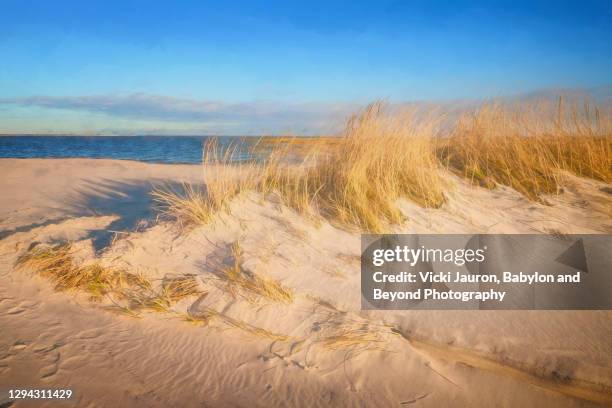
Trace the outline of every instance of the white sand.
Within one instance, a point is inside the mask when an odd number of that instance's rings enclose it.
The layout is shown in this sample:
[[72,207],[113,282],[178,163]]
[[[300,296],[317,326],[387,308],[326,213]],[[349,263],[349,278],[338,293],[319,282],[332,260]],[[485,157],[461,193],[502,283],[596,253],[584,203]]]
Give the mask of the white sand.
[[[72,388],[78,406],[478,406],[528,406],[581,407],[612,403],[612,312],[485,311],[410,311],[360,312],[359,235],[300,216],[274,202],[254,195],[232,204],[231,214],[218,217],[212,224],[181,233],[172,223],[155,222],[148,195],[152,184],[200,180],[200,166],[161,165],[109,160],[1,160],[0,214],[0,391],[9,387]],[[168,314],[150,313],[138,319],[111,312],[108,302],[91,303],[84,294],[55,292],[47,280],[12,268],[16,259],[33,242],[53,243],[67,240],[78,241],[79,256],[139,271],[156,280],[171,274],[195,274],[209,296],[181,301],[176,310],[196,312],[210,308],[255,327],[291,336],[290,342],[273,341],[215,321],[206,327],[196,327]],[[478,190],[449,175],[456,185],[447,204],[439,210],[426,210],[407,202],[399,203],[409,219],[397,232],[471,233],[476,232],[518,233],[539,232],[611,233],[611,198],[599,183],[574,178],[564,194],[549,198],[550,207],[528,201],[510,189]],[[230,247],[237,240],[242,245],[244,269],[279,281],[296,292],[294,303],[287,305],[231,298],[214,272],[232,261]],[[319,340],[364,326],[374,338],[376,349],[349,348],[329,349]],[[392,334],[389,325],[402,335]]]

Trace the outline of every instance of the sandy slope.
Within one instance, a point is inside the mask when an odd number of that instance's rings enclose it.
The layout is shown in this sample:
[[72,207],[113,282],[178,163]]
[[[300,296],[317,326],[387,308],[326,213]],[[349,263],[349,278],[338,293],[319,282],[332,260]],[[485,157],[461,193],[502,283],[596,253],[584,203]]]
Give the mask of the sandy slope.
[[[231,215],[222,215],[211,224],[185,232],[170,223],[155,222],[148,195],[152,184],[199,180],[201,169],[197,166],[170,166],[106,160],[1,160],[0,239],[0,391],[9,387],[71,387],[79,406],[486,406],[534,406],[581,407],[612,403],[612,312],[395,311],[363,313],[359,311],[359,235],[325,223],[306,219],[279,205],[273,197],[251,196],[232,204]],[[471,188],[449,175],[455,185],[448,204],[438,210],[425,210],[405,201],[400,204],[410,220],[396,231],[449,233],[472,232],[612,232],[610,197],[598,183],[574,179],[562,195],[549,198],[550,206],[529,202],[510,189],[485,190]],[[79,256],[86,261],[97,258],[106,263],[139,271],[156,280],[174,274],[195,274],[208,296],[179,302],[176,312],[215,310],[224,316],[205,327],[193,326],[170,314],[149,313],[138,319],[115,313],[108,302],[95,304],[79,293],[56,293],[46,280],[13,270],[15,259],[33,242],[57,242],[66,240],[78,241]],[[230,246],[237,241],[243,249],[242,268],[246,271],[278,280],[296,293],[290,305],[231,297],[218,271],[234,261]],[[362,333],[372,341],[368,345],[332,348],[328,340],[345,333]],[[290,337],[287,341],[275,341],[226,324],[233,320]]]

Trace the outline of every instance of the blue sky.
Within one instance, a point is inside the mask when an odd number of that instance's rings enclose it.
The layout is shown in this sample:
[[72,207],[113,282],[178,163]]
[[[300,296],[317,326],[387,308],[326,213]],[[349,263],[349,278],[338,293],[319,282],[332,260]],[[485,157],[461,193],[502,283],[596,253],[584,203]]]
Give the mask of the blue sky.
[[0,133],[101,133],[116,134],[165,133],[196,134],[317,133],[334,131],[351,110],[374,99],[385,98],[393,102],[438,101],[485,98],[563,88],[594,89],[612,83],[612,3],[608,1],[357,1],[260,1],[246,2],[218,1],[59,1],[1,0],[0,5]]

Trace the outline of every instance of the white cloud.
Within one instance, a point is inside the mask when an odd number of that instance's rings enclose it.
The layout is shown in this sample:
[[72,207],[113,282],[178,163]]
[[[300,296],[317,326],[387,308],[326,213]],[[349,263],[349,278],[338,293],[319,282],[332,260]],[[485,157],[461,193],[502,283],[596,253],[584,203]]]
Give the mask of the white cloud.
[[301,133],[328,133],[337,131],[342,125],[349,114],[359,107],[355,104],[343,103],[299,103],[289,104],[266,102],[232,103],[180,98],[158,95],[138,93],[126,95],[113,96],[105,95],[77,96],[36,96],[12,98],[0,98],[0,105],[10,105],[19,107],[71,111],[77,113],[82,112],[106,115],[110,120],[116,119],[164,123],[167,130],[183,128],[187,124],[200,124],[203,129],[214,127],[218,132],[235,131],[246,133],[276,133],[290,131]]

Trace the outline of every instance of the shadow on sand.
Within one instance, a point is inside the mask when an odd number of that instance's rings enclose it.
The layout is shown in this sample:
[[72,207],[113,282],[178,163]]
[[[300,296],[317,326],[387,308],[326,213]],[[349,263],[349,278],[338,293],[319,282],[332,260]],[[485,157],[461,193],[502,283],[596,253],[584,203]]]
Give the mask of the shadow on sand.
[[157,187],[169,188],[180,193],[185,189],[185,184],[169,180],[160,180],[152,181],[148,180],[118,181],[104,179],[96,182],[88,181],[74,189],[66,195],[64,204],[69,218],[74,217],[112,215],[118,215],[118,219],[109,224],[105,230],[91,231],[91,236],[95,250],[99,251],[108,246],[117,234],[146,229],[155,221],[158,214],[155,210],[155,203],[151,196],[152,190]]

